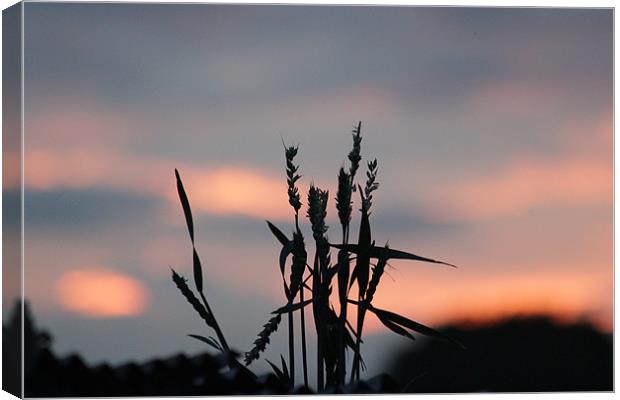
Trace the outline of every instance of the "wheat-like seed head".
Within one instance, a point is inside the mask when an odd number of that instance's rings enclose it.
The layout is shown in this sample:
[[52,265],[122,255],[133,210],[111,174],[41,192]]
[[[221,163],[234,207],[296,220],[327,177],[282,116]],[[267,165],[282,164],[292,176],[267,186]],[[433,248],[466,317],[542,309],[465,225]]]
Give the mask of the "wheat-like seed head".
[[263,330],[259,333],[257,338],[254,343],[254,348],[248,352],[245,353],[244,361],[246,365],[251,365],[252,361],[257,360],[260,356],[260,352],[263,352],[266,348],[270,341],[270,336],[277,330],[278,326],[281,321],[281,314],[276,314],[265,324],[263,326]]
[[367,181],[364,190],[365,197],[363,203],[363,207],[369,212],[372,205],[372,192],[378,189],[379,184],[376,180],[377,173],[378,171],[377,160],[375,159],[367,163],[368,170],[367,173]]
[[200,316],[206,322],[208,326],[213,327],[215,326],[215,323],[211,314],[210,315],[202,304],[189,288],[187,284],[187,280],[182,276],[177,273],[172,268],[172,279],[176,285],[188,302],[192,305],[195,310]]
[[371,303],[385,269],[387,263],[389,247],[387,243],[380,253],[378,259],[377,263],[373,270],[372,276],[370,281],[368,287],[366,294],[366,302]]
[[292,262],[290,278],[290,297],[289,301],[292,301],[300,290],[303,278],[303,274],[306,268],[307,254],[305,247],[303,236],[300,231],[295,231],[293,234]]
[[307,214],[312,226],[313,235],[316,241],[322,239],[327,231],[328,227],[325,223],[327,212],[328,192],[320,189],[311,184],[308,194],[308,209]]
[[302,205],[299,192],[296,186],[296,182],[302,177],[297,173],[300,166],[294,165],[294,159],[298,151],[298,147],[291,146],[289,147],[285,147],[287,181],[288,189],[289,203],[294,209],[297,213]]
[[352,191],[355,191],[355,186],[353,181],[356,173],[358,169],[361,158],[361,143],[362,139],[361,134],[361,120],[353,130],[353,148],[348,155],[348,159],[350,160],[351,164],[349,173],[351,181],[351,185]]
[[350,181],[351,183],[350,175],[341,167],[339,172],[338,179],[338,189],[336,199],[336,207],[338,211],[339,220],[343,226],[348,226],[351,219],[352,206],[351,197],[352,193],[351,186]]

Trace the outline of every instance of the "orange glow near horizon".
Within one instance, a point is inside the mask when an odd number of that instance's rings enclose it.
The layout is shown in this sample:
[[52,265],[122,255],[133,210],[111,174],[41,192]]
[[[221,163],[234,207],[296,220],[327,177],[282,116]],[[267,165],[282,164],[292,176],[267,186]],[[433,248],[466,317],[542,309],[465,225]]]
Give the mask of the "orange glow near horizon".
[[94,268],[75,269],[64,273],[57,282],[56,289],[57,299],[63,308],[86,317],[97,318],[128,317],[138,315],[145,309],[147,302],[147,291],[140,282],[120,272],[98,267]]
[[[605,331],[611,331],[613,327],[613,316],[611,308],[607,303],[613,292],[611,276],[607,277],[602,274],[572,273],[555,275],[535,273],[529,275],[508,276],[462,280],[456,279],[437,281],[422,277],[410,285],[397,284],[387,285],[376,294],[376,306],[400,313],[424,324],[438,326],[454,323],[476,325],[490,323],[515,316],[527,316],[546,315],[559,322],[572,322],[584,320]],[[382,324],[375,318],[370,318],[368,325],[369,332],[384,331]]]

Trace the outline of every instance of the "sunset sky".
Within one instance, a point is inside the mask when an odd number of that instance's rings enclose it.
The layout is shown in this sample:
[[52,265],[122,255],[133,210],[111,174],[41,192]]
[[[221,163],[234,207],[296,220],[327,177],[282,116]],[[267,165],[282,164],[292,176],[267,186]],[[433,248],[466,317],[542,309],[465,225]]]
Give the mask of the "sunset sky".
[[[270,312],[284,302],[277,262],[279,247],[264,223],[267,218],[290,233],[294,217],[287,201],[282,141],[299,145],[303,188],[313,181],[335,196],[336,174],[351,147],[351,128],[361,119],[363,159],[378,158],[380,190],[375,194],[371,222],[377,243],[458,264],[458,269],[419,263],[394,262],[376,296],[378,304],[433,326],[459,320],[482,321],[515,314],[547,313],[566,320],[588,320],[609,331],[612,325],[612,10],[268,6],[25,3],[25,288],[39,325],[50,329],[58,352],[80,351],[89,361],[120,361],[204,350],[184,335],[205,330],[171,282],[169,266],[191,277],[191,246],[175,188],[174,167],[181,172],[196,219],[196,246],[203,259],[207,295],[232,347],[247,351]],[[379,359],[387,347],[396,348],[405,342],[381,330],[380,322],[369,320],[368,356]],[[267,357],[275,357],[285,346],[285,330],[282,326]],[[334,241],[340,233],[332,202],[327,216]]]

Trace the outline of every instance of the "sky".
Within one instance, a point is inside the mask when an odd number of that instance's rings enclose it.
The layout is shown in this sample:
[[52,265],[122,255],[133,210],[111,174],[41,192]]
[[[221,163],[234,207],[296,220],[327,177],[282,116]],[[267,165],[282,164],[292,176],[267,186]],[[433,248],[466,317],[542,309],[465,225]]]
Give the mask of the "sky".
[[[564,321],[587,320],[608,331],[612,328],[613,285],[612,248],[612,10],[606,9],[429,8],[419,7],[25,3],[24,93],[25,111],[25,292],[39,324],[51,331],[60,354],[78,351],[90,362],[117,362],[205,350],[184,335],[205,331],[170,279],[170,267],[191,278],[191,246],[175,188],[174,167],[181,173],[195,217],[196,247],[203,260],[206,294],[231,346],[247,351],[271,311],[284,303],[277,261],[279,246],[264,223],[268,219],[290,233],[294,215],[287,203],[283,142],[298,145],[302,194],[311,182],[335,195],[337,173],[352,145],[351,129],[362,120],[362,162],[378,158],[380,188],[374,197],[371,222],[376,243],[457,264],[457,269],[429,264],[393,261],[376,295],[376,304],[435,327],[456,321],[483,322],[512,315],[544,313]],[[380,366],[388,348],[403,346],[405,340],[385,332],[377,320],[368,320],[366,350],[372,366]],[[341,237],[333,202],[327,212],[330,238]],[[283,326],[266,356],[274,358],[286,348]],[[4,183],[9,190],[19,190],[18,178]],[[352,225],[355,238],[360,218],[356,213]],[[312,237],[304,220],[306,238]]]

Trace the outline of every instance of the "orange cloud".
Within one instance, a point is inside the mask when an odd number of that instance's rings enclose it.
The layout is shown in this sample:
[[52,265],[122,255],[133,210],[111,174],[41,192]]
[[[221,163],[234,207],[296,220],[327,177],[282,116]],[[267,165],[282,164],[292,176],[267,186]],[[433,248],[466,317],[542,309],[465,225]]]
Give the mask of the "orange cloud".
[[68,310],[84,316],[94,318],[127,317],[139,314],[145,309],[148,295],[146,290],[140,282],[122,273],[109,269],[96,267],[76,269],[66,272],[61,276],[56,285],[57,299],[62,307]]
[[570,205],[574,206],[589,205],[611,205],[612,193],[612,168],[610,162],[588,158],[579,158],[575,159],[551,160],[518,160],[506,168],[491,175],[467,182],[454,183],[438,189],[436,195],[441,211],[437,216],[441,218],[470,220],[492,218],[518,215],[538,206]]
[[[284,174],[277,174],[252,168],[233,166],[224,166],[211,169],[202,170],[189,168],[181,172],[183,181],[193,210],[197,213],[206,213],[218,215],[241,215],[254,217],[262,219],[282,219],[292,216],[292,211],[288,205],[288,201]],[[178,203],[178,196],[175,189],[170,191],[169,197],[172,202]]]
[[[517,315],[548,315],[563,321],[572,321],[584,318],[604,329],[608,330],[612,329],[612,313],[609,301],[613,293],[611,273],[604,273],[610,268],[594,268],[595,272],[548,273],[543,266],[532,266],[527,273],[482,277],[478,276],[465,278],[457,276],[445,279],[420,275],[410,282],[390,283],[388,278],[377,292],[376,299],[377,307],[393,310],[420,322],[435,326],[448,323],[464,321],[478,323],[486,322]],[[368,325],[370,332],[384,329],[378,320],[374,319]]]
[[227,165],[212,167],[199,167],[192,165],[175,165],[169,161],[146,158],[137,158],[102,150],[96,151],[78,148],[61,152],[42,150],[31,150],[27,152],[25,169],[26,173],[25,183],[27,188],[38,190],[47,190],[55,188],[107,188],[142,194],[153,195],[168,200],[177,209],[179,203],[173,173],[175,166],[180,170],[193,211],[196,215],[204,213],[219,215],[242,215],[260,218],[279,219],[292,216],[286,198],[286,184],[284,173],[277,174],[267,170],[236,165]]

